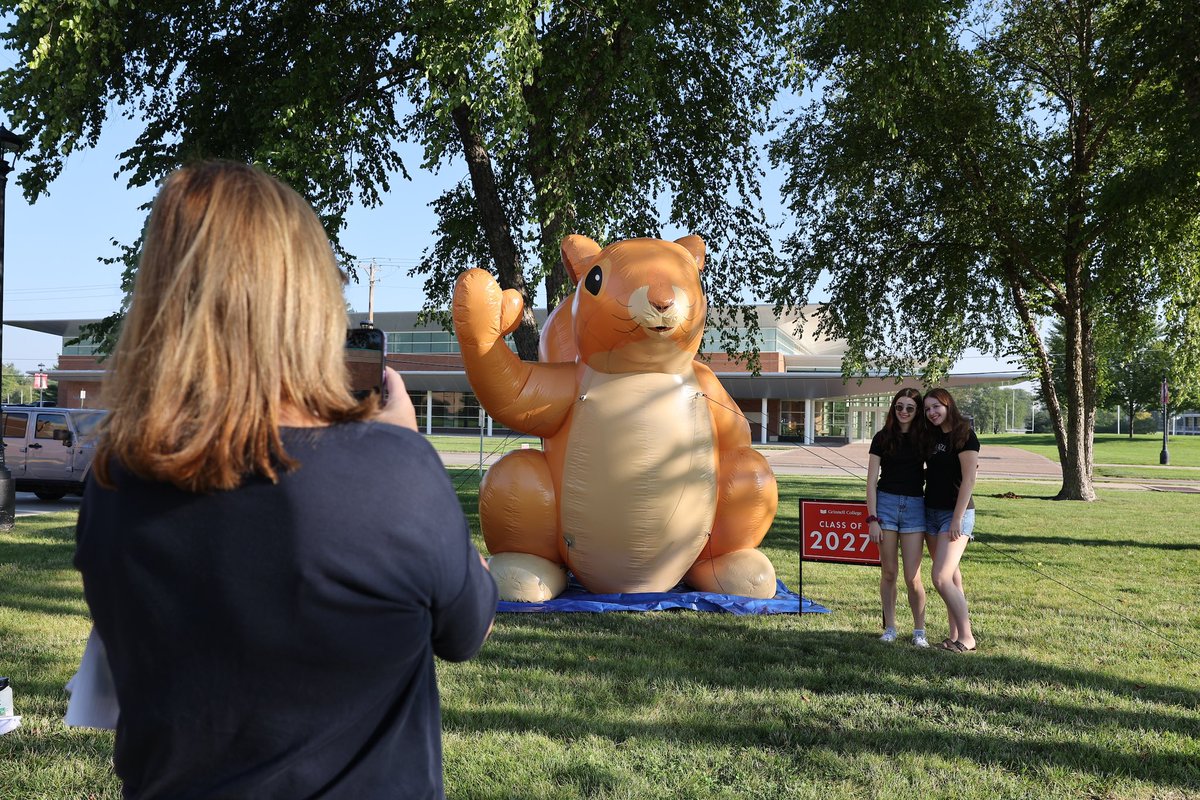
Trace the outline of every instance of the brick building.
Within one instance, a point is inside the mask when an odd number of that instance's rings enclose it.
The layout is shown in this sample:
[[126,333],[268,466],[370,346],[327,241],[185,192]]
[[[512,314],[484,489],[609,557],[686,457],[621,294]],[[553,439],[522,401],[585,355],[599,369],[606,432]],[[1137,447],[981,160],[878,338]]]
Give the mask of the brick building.
[[[722,352],[718,330],[706,330],[701,357],[713,369],[750,424],[752,437],[756,442],[791,441],[810,443],[855,441],[868,438],[882,425],[887,406],[898,385],[893,376],[880,376],[846,382],[841,375],[844,342],[817,339],[811,312],[803,323],[797,315],[776,320],[769,306],[758,306],[760,371],[756,376]],[[417,411],[419,425],[428,433],[472,433],[501,431],[500,427],[482,413],[464,374],[455,338],[439,327],[417,325],[417,312],[382,312],[374,315],[374,325],[387,333],[389,364],[403,375]],[[62,337],[64,344],[57,368],[48,371],[51,380],[58,381],[60,405],[103,408],[102,381],[104,370],[91,343],[66,345],[89,320],[45,320],[41,321],[10,321],[5,324]],[[1008,383],[1025,377],[1017,372],[952,374],[944,386]],[[366,314],[351,314],[352,325],[366,319]],[[544,320],[545,311],[536,312],[539,324]],[[906,383],[920,387],[914,378]]]

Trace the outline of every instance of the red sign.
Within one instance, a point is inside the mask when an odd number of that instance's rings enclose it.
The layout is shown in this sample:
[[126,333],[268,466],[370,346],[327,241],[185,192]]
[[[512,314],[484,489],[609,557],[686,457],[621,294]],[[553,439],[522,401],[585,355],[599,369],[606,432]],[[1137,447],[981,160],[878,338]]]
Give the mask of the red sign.
[[866,519],[868,515],[866,503],[857,501],[800,500],[801,539],[801,560],[822,561],[851,564],[880,565],[879,545],[870,541]]

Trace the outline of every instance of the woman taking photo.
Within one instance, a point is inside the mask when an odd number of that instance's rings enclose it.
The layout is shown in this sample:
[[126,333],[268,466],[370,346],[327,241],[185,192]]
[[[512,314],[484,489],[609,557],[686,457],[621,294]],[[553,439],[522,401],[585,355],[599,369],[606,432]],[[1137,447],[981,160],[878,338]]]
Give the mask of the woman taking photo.
[[481,648],[496,608],[496,589],[471,541],[459,502],[436,453],[416,431],[414,410],[398,374],[387,371],[388,404],[352,399],[344,359],[346,327],[341,275],[319,220],[301,197],[278,181],[246,165],[209,162],[183,168],[168,179],[154,203],[130,306],[104,391],[109,413],[78,521],[76,561],[97,632],[106,647],[119,705],[114,760],[126,798],[442,797],[441,730],[433,656],[465,661]]
[[953,398],[946,390],[938,388],[928,392],[924,400],[924,410],[927,423],[925,503],[927,532],[933,560],[933,584],[946,605],[949,625],[949,636],[938,646],[943,650],[960,653],[976,650],[976,642],[969,619],[967,603],[958,571],[961,558],[969,541],[973,538],[975,515],[972,494],[977,472],[980,443],[974,432],[959,411]]
[[868,528],[871,541],[879,543],[881,562],[880,593],[882,603],[884,630],[880,640],[891,643],[896,639],[897,550],[902,560],[908,599],[914,622],[912,641],[915,646],[924,648],[929,646],[925,633],[925,594],[920,572],[926,526],[923,492],[923,464],[918,427],[921,423],[921,395],[916,389],[906,388],[896,393],[889,408],[884,426],[871,440],[867,485]]

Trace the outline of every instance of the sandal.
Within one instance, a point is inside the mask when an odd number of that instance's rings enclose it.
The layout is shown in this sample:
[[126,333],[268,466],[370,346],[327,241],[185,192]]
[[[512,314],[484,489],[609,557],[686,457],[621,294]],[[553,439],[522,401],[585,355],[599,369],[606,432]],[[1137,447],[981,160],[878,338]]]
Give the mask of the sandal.
[[943,643],[942,648],[948,652],[951,652],[960,654],[975,651],[977,646],[967,647],[960,641],[953,641],[948,644]]

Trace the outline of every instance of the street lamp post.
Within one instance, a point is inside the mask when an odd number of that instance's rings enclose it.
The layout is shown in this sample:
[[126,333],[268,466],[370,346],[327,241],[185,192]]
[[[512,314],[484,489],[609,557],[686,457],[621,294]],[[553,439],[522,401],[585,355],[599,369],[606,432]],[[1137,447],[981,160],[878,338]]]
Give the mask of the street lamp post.
[[[24,140],[4,127],[0,125],[0,355],[3,351],[3,292],[5,195],[8,176],[15,166],[16,156],[25,146]],[[4,448],[0,446],[0,531],[11,530],[14,524],[15,510],[15,484],[4,458]],[[8,158],[9,154],[13,155],[11,163]]]
[[38,370],[39,378],[38,376],[39,398],[39,407],[44,407],[44,388],[45,384],[40,376],[44,371],[44,363],[38,363]]
[[1168,416],[1169,390],[1167,376],[1164,374],[1161,387],[1161,399],[1163,434],[1163,440],[1162,449],[1160,453],[1160,465],[1169,465],[1170,462],[1168,444]]

